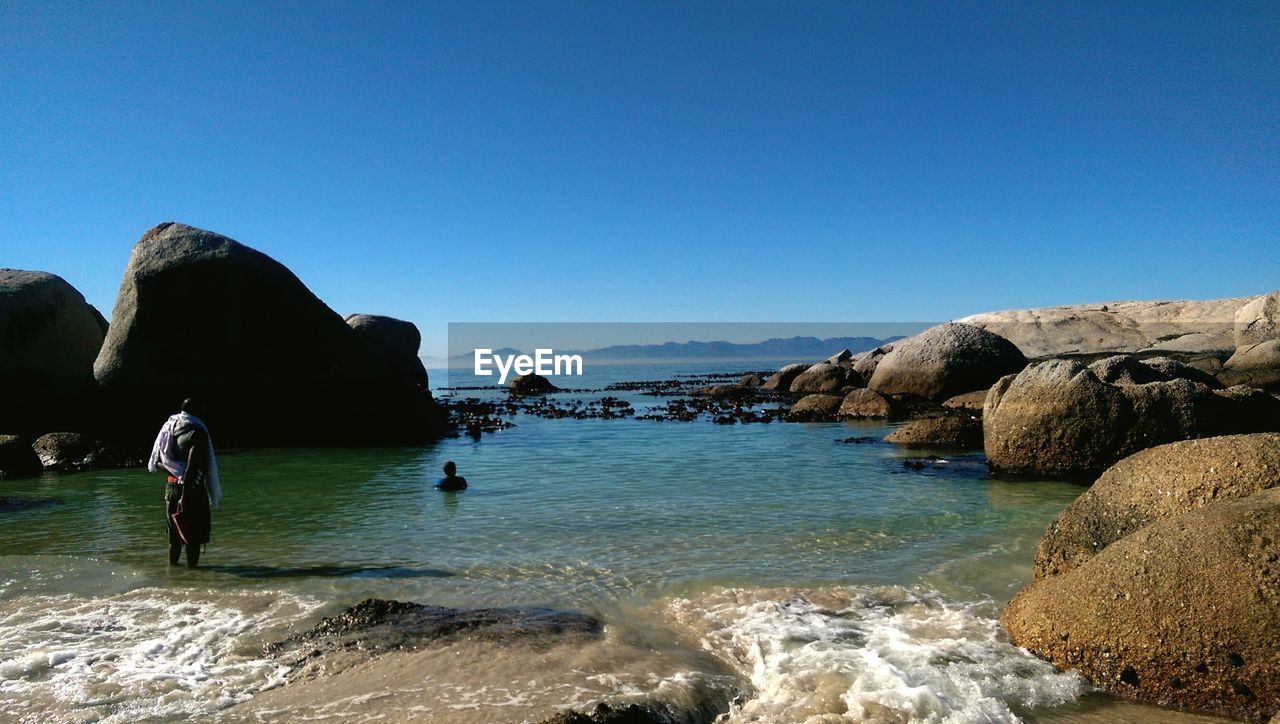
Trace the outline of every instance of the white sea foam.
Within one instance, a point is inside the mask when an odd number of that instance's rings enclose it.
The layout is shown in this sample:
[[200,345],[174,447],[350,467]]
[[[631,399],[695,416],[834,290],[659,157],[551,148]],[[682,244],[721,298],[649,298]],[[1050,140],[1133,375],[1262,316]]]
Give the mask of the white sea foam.
[[937,593],[913,591],[898,587],[872,588],[857,587],[801,591],[726,590],[698,600],[680,599],[671,604],[672,616],[697,636],[705,648],[736,667],[755,689],[723,718],[728,722],[980,722],[1017,722],[1020,714],[1036,707],[1061,705],[1078,699],[1087,687],[1077,675],[1060,672],[1007,641],[995,617],[995,604],[950,602]]
[[262,592],[230,594],[148,588],[112,596],[89,598],[73,594],[28,596],[8,601],[0,615],[0,719],[31,721],[90,721],[121,722],[152,718],[181,718],[210,713],[243,701],[283,681],[283,670],[275,663],[258,657],[256,633],[267,626],[281,626],[313,609],[314,605],[291,595]]

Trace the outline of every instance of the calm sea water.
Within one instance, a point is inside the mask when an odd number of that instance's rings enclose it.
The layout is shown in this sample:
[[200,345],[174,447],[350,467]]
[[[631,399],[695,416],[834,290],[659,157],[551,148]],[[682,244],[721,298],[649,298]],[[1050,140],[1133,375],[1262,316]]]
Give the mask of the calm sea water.
[[[992,721],[1077,719],[1170,721],[1166,713],[1114,703],[1006,643],[995,620],[1001,604],[1029,580],[1032,552],[1048,521],[1081,491],[1068,483],[993,480],[979,471],[907,470],[901,463],[910,454],[887,445],[838,445],[840,437],[885,435],[890,428],[879,424],[715,424],[621,420],[545,420],[521,414],[507,431],[418,448],[224,451],[219,455],[225,498],[199,572],[166,569],[161,478],[139,470],[85,472],[4,483],[3,536],[0,540],[0,718],[37,721],[384,719],[458,721],[535,721],[567,705],[657,699],[688,706],[731,705],[731,721]],[[324,678],[281,686],[280,665],[259,655],[261,644],[310,627],[318,618],[369,596],[452,606],[537,605],[592,612],[608,624],[603,641],[547,648],[461,643],[337,667]],[[686,365],[596,369],[576,387],[715,369]],[[472,487],[458,494],[431,490],[444,460],[455,460]],[[663,400],[625,394],[641,411]]]

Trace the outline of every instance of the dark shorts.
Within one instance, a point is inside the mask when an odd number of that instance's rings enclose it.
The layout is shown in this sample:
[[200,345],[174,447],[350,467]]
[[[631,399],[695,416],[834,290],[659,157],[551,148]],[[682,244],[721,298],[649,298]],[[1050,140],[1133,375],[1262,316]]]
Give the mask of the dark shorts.
[[166,521],[169,544],[174,545],[193,545],[209,543],[211,528],[211,519],[208,496],[205,486],[200,483],[188,483],[184,484],[166,483]]

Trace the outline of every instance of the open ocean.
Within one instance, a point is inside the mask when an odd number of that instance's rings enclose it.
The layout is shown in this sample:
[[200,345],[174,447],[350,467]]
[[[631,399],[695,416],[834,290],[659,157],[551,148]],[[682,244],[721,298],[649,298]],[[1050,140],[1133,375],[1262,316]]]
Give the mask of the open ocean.
[[[1215,721],[1113,701],[1006,642],[996,620],[1001,606],[1031,578],[1032,553],[1047,523],[1083,489],[1068,483],[992,479],[975,463],[909,470],[902,460],[927,454],[882,444],[839,444],[839,438],[886,435],[890,425],[853,423],[716,425],[709,422],[547,419],[521,414],[509,430],[417,448],[220,451],[224,496],[200,570],[165,569],[162,478],[137,469],[55,474],[0,484],[0,719],[11,721],[166,721],[192,718],[232,721],[537,721],[567,706],[659,700],[693,711],[724,708],[729,722]],[[369,596],[456,607],[544,606],[593,614],[606,623],[602,638],[554,646],[470,641],[331,664],[326,676],[284,685],[282,664],[261,654],[262,645],[308,629],[317,621]],[[569,387],[601,387],[606,383],[776,364],[593,366]],[[452,459],[472,486],[461,494],[432,491],[443,461]],[[610,391],[644,411],[663,399]]]

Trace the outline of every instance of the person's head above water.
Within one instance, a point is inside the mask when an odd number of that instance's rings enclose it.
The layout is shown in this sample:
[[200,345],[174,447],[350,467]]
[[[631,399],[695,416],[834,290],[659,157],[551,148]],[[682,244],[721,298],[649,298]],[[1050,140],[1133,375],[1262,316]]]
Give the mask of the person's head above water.
[[456,473],[456,464],[452,461],[448,461],[444,464],[443,469],[444,473],[448,476],[454,476]]

